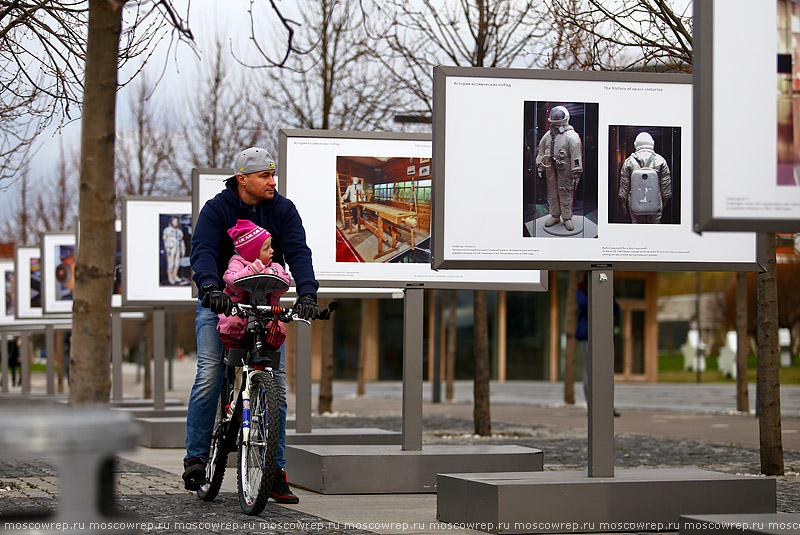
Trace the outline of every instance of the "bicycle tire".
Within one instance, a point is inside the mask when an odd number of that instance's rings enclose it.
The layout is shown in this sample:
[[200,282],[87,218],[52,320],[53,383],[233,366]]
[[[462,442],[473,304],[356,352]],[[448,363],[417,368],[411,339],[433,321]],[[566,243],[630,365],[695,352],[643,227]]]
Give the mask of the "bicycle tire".
[[266,505],[274,478],[278,441],[279,415],[277,397],[277,389],[271,372],[261,371],[253,375],[250,387],[250,430],[248,443],[240,439],[237,475],[237,484],[240,506],[245,514],[253,516],[260,514]]
[[227,368],[221,386],[214,426],[212,433],[208,461],[206,465],[206,482],[197,491],[198,497],[204,501],[213,501],[219,493],[224,477],[229,449],[227,445],[226,433],[229,428],[230,422],[226,422],[226,407],[229,401],[232,386]]

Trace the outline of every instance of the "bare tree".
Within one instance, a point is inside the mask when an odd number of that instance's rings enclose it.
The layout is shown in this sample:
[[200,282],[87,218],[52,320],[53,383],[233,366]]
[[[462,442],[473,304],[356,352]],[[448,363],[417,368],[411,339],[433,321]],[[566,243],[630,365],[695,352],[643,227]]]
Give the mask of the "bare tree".
[[760,448],[762,473],[766,475],[784,475],[784,467],[781,428],[778,330],[778,299],[776,277],[776,234],[769,233],[763,235],[767,248],[766,270],[758,275],[758,297],[757,374]]
[[482,436],[491,436],[490,393],[489,389],[490,381],[490,364],[488,342],[488,322],[486,296],[486,290],[475,290],[474,295],[474,343],[475,377],[473,386],[474,394],[474,404],[473,411],[475,434]]
[[261,96],[253,73],[232,62],[221,38],[217,36],[207,62],[203,62],[203,68],[196,85],[199,89],[187,104],[188,118],[182,129],[182,137],[188,168],[173,165],[175,174],[185,177],[188,185],[190,168],[218,168],[231,166],[235,154],[248,147],[261,146],[274,153],[277,146],[277,134],[274,130],[275,123],[264,122],[270,117],[265,100]]
[[47,127],[75,114],[80,106],[80,93],[82,78],[82,66],[85,50],[86,3],[78,0],[64,0],[48,2],[30,1],[3,2],[0,7],[0,85],[2,98],[0,108],[0,181],[13,176],[34,147],[37,136]]
[[133,87],[130,102],[130,108],[132,123],[128,129],[118,125],[115,148],[115,158],[116,194],[118,199],[125,195],[135,195],[140,196],[189,194],[189,185],[173,173],[169,164],[175,151],[175,133],[169,127],[170,121],[167,113],[160,109],[151,97],[156,87],[143,73]]
[[692,58],[692,3],[667,0],[619,0],[612,3],[602,0],[551,0],[550,4],[544,4],[543,15],[551,21],[554,29],[549,60],[553,68],[571,68],[583,70],[624,70],[628,69],[691,72]]
[[[568,404],[575,404],[574,390],[575,374],[576,331],[578,316],[577,303],[575,294],[579,279],[578,272],[574,270],[570,270],[567,284],[566,295],[564,328],[566,337],[564,384],[564,401]],[[583,373],[588,373],[585,369]]]
[[532,2],[510,2],[503,0],[477,0],[473,2],[458,0],[443,0],[419,3],[394,0],[388,4],[393,8],[388,13],[391,25],[386,38],[392,53],[378,56],[392,77],[392,85],[408,93],[411,97],[408,112],[414,114],[432,114],[432,68],[439,64],[480,67],[513,67],[530,68],[544,65],[544,58],[535,52],[534,45],[550,31],[543,23]]
[[287,126],[299,128],[351,130],[385,130],[392,127],[390,122],[398,109],[400,92],[380,74],[379,63],[371,53],[371,49],[382,48],[381,42],[369,39],[370,32],[365,29],[359,0],[320,0],[305,2],[297,9],[301,10],[303,34],[296,36],[298,45],[309,53],[295,55],[286,63],[287,69],[266,71],[263,97],[270,102],[275,118]]
[[737,366],[736,370],[737,392],[737,411],[748,413],[749,409],[747,364],[747,360],[749,353],[748,319],[747,308],[748,301],[747,290],[747,274],[743,272],[736,273],[736,294],[735,301],[736,317],[735,321],[737,337],[737,345],[736,358]]

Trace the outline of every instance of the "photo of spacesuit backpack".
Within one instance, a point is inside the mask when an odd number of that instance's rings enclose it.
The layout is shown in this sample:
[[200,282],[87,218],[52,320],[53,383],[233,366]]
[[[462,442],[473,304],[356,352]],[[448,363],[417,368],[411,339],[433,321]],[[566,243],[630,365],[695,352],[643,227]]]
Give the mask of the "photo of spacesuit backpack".
[[650,215],[657,215],[659,208],[659,180],[658,173],[653,167],[656,154],[652,152],[647,162],[643,162],[639,156],[635,154],[633,156],[640,168],[631,173],[630,209],[633,214],[641,216]]

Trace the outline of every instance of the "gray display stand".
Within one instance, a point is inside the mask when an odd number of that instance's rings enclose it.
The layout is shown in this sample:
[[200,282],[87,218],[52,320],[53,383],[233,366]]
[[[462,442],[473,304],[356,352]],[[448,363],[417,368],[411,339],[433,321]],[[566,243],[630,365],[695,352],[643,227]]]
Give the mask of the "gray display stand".
[[725,535],[796,535],[800,530],[800,513],[788,514],[776,513],[774,514],[730,514],[708,515],[681,515],[680,520],[680,535],[712,535],[716,534]]
[[[422,376],[423,288],[409,288],[405,290],[403,340],[402,445],[332,445],[286,446],[287,463],[291,465],[291,484],[324,494],[386,493],[436,493],[436,475],[443,471],[462,472],[494,470],[503,471],[542,471],[543,457],[541,450],[515,446],[444,446],[434,445],[422,447]],[[356,473],[369,474],[369,477],[353,477]]]
[[[672,523],[674,530],[680,514],[692,511],[706,513],[774,513],[776,509],[775,480],[724,474],[694,469],[640,469],[614,470],[613,363],[613,270],[592,270],[589,277],[588,296],[589,334],[588,465],[588,471],[558,471],[534,473],[480,474],[440,474],[438,478],[437,519],[446,522],[483,522],[492,533],[548,533],[577,530],[563,528],[564,522],[578,522],[582,532],[630,531],[635,522]],[[554,523],[562,524],[554,530]]]
[[[167,400],[165,395],[166,391],[165,371],[165,311],[163,307],[153,308],[153,400],[115,401],[114,406],[120,410],[133,411],[135,419],[141,430],[138,439],[138,445],[153,448],[185,448],[186,432],[186,408],[179,400]],[[114,323],[112,319],[112,332],[114,329]]]
[[[375,428],[336,428],[312,429],[312,409],[311,326],[302,322],[296,322],[296,347],[295,370],[296,385],[295,394],[295,415],[294,429],[289,429],[289,422],[287,419],[286,445],[301,445],[397,445],[401,443],[402,437],[401,433]],[[388,297],[377,293],[360,293],[366,290],[352,289],[344,289],[336,290],[332,293],[322,289],[320,293],[325,297]],[[395,292],[391,290],[386,291],[390,294]]]

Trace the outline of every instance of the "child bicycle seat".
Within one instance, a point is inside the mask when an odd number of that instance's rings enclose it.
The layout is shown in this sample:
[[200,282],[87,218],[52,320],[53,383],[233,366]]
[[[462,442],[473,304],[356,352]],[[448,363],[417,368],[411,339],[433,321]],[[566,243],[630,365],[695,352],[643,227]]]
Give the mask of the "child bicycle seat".
[[256,273],[258,274],[249,275],[235,280],[234,285],[248,292],[252,295],[251,302],[259,302],[273,292],[288,289],[289,285],[286,281],[277,275],[264,273]]

